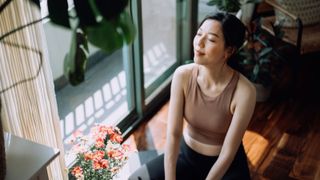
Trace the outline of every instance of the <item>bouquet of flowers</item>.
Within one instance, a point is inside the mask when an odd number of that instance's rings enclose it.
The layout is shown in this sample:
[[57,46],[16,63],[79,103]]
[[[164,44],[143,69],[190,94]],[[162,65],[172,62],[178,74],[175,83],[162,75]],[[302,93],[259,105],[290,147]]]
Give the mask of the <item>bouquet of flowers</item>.
[[123,140],[120,130],[116,127],[109,126],[100,124],[96,124],[91,130],[89,136],[84,136],[80,133],[77,133],[73,142],[74,146],[72,147],[71,152],[76,154],[76,160],[75,164],[69,171],[72,177],[78,180],[82,179],[99,180],[109,180],[113,178],[113,176],[117,174],[122,166],[125,164],[128,158],[129,146],[125,144],[120,145]]

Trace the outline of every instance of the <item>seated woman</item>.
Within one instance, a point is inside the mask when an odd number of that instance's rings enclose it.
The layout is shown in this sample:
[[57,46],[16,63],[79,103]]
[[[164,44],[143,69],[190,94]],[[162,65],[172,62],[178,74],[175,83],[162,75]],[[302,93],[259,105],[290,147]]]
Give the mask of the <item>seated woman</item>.
[[[239,179],[243,180],[250,179],[250,175],[247,162],[247,158],[242,143],[242,139],[246,129],[251,119],[254,110],[256,99],[256,94],[254,86],[242,75],[230,67],[227,63],[234,55],[244,42],[245,30],[245,26],[233,15],[223,12],[219,12],[209,15],[203,20],[193,41],[194,51],[194,63],[181,66],[175,70],[172,82],[169,109],[165,153],[157,157],[146,164],[147,174],[143,175],[143,171],[141,168],[132,174],[129,179],[159,179],[173,180],[175,179],[188,180],[200,180]],[[184,118],[187,124],[186,128],[183,128]]]

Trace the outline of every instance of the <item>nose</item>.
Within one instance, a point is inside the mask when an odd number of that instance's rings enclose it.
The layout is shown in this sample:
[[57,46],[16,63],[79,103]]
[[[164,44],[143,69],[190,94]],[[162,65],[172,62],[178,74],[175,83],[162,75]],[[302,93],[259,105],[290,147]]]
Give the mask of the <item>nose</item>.
[[197,45],[200,47],[204,47],[204,43],[205,45],[204,40],[204,36],[206,35],[201,34],[203,35],[199,36],[198,37]]

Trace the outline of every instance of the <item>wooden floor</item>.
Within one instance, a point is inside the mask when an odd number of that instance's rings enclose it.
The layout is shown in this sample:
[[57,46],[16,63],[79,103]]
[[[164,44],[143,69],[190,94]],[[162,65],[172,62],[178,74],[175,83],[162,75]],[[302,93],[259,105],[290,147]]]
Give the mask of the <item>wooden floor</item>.
[[[296,179],[303,180],[320,179],[320,116],[320,108],[319,97],[320,91],[318,87],[320,76],[317,69],[320,68],[320,58],[317,62],[311,61],[305,64],[302,68],[298,85],[295,89],[293,97],[287,98],[282,98],[287,92],[274,95],[267,102],[257,103],[253,117],[243,139],[244,146],[247,154],[251,175],[253,180],[262,180],[266,179],[283,180],[289,179],[292,180]],[[148,121],[141,124],[137,130],[131,135],[129,139],[133,140],[138,150],[145,150],[154,149],[163,150],[165,144],[166,124],[168,109],[168,103],[166,103],[158,112],[155,116]]]

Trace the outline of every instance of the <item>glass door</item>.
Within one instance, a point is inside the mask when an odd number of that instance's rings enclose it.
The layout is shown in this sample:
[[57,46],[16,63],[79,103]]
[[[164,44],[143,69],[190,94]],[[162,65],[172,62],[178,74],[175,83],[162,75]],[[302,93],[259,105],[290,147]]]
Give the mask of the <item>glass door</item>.
[[142,18],[143,56],[143,63],[144,83],[145,97],[148,98],[173,72],[175,68],[178,63],[177,50],[178,46],[177,39],[177,5],[176,0],[141,0]]

